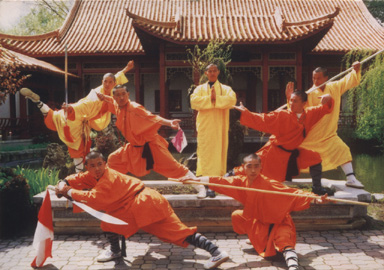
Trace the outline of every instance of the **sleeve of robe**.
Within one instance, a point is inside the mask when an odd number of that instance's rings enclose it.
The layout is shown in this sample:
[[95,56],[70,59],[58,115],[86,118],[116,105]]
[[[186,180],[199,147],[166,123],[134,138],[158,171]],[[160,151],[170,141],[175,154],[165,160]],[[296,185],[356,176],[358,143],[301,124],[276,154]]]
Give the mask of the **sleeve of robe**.
[[[313,199],[308,197],[290,196],[282,195],[271,195],[272,198],[272,196],[276,196],[276,200],[280,200],[280,204],[282,205],[282,208],[287,209],[284,211],[299,211],[307,209],[310,207],[310,204]],[[280,182],[272,180],[271,182],[272,190],[287,193],[305,195],[315,195],[315,194],[303,191],[299,189],[293,188],[286,186]]]
[[[212,183],[231,186],[236,186],[243,187],[246,185],[245,182],[246,178],[244,177],[239,176],[236,176],[232,177],[209,177],[209,182]],[[210,189],[233,198],[238,201],[242,203],[244,203],[244,202],[246,195],[244,190],[232,189],[221,187],[214,186],[210,186]]]
[[210,95],[207,95],[205,89],[204,89],[205,84],[198,86],[191,95],[190,97],[191,105],[192,109],[197,110],[203,110],[210,109],[214,108],[213,104],[212,104]]
[[97,181],[91,177],[90,177],[89,173],[85,172],[86,173],[81,173],[70,175],[65,178],[68,182],[71,187],[75,189],[81,190],[86,189],[90,189],[94,187],[96,185]]
[[236,94],[230,87],[226,86],[222,86],[223,94],[224,95],[220,95],[216,94],[216,102],[214,107],[218,109],[232,109],[233,107],[236,103]]
[[117,193],[112,189],[112,185],[108,185],[105,181],[104,183],[99,183],[93,188],[89,191],[76,190],[72,190],[71,197],[76,201],[82,202],[93,208],[97,210],[105,210],[107,206],[112,204],[116,202],[119,198],[115,196],[110,195]]
[[316,124],[325,114],[330,114],[328,113],[332,112],[334,105],[334,100],[332,99],[331,98],[330,102],[324,105],[321,105],[312,107],[308,107],[306,108],[307,120],[305,124],[305,128],[306,128],[308,132],[312,126]]
[[361,77],[361,71],[357,72],[354,70],[341,79],[337,81],[329,83],[332,84],[332,89],[337,89],[338,92],[339,90],[339,94],[340,96],[350,89],[359,85]]
[[194,91],[190,98],[191,104],[192,109],[197,110],[203,110],[216,108],[219,109],[231,109],[236,103],[236,94],[231,88],[226,86],[222,86],[223,95],[221,95],[216,92],[216,102],[214,105],[211,101],[211,96],[206,94],[205,84],[204,84],[197,87]]
[[279,133],[279,112],[272,112],[267,114],[263,113],[253,113],[246,109],[246,110],[242,112],[241,116],[240,121],[241,124],[256,130],[263,132],[272,134],[276,134]]

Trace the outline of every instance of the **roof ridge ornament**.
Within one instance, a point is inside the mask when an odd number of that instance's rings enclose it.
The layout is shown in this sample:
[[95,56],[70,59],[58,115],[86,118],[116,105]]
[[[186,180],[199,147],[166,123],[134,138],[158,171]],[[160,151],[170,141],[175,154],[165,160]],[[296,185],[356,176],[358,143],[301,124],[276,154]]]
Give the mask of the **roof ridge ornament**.
[[172,17],[170,22],[158,21],[153,20],[140,16],[129,11],[127,7],[126,12],[127,16],[133,19],[133,21],[140,24],[140,23],[149,24],[153,26],[155,26],[167,28],[176,28],[177,26],[177,24],[175,20],[175,17]]
[[340,12],[340,7],[336,7],[334,12],[333,13],[329,13],[322,16],[317,17],[309,20],[298,21],[294,22],[285,22],[284,25],[285,27],[290,26],[297,26],[306,24],[315,23],[324,20],[331,20],[335,18]]

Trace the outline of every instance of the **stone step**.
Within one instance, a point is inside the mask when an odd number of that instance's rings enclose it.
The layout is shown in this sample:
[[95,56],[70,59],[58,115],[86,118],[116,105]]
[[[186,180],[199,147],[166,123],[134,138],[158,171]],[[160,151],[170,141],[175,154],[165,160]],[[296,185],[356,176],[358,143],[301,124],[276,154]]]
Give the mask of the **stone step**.
[[[214,198],[197,199],[195,195],[182,195],[163,195],[169,201],[175,212],[184,223],[189,226],[197,226],[199,231],[204,232],[232,232],[231,214],[234,210],[241,209],[243,205],[231,198],[223,195],[219,195]],[[335,204],[313,205],[307,210],[291,213],[298,231],[312,230],[353,229],[361,227],[365,222],[364,216],[367,214],[367,207],[365,206],[340,203]],[[95,218],[86,213],[72,213],[72,203],[63,198],[58,198],[52,193],[51,198],[53,213],[53,219],[54,229],[56,234],[90,234],[102,232],[99,226],[100,222]],[[335,195],[344,198],[354,200],[360,200],[370,198],[370,194],[367,191],[348,188],[342,188],[343,183],[326,182],[331,180],[323,179],[323,184],[330,185],[331,183],[335,189],[339,188]],[[157,188],[168,186],[181,185],[180,183],[165,181],[150,181],[145,181],[147,187]],[[34,196],[34,202],[40,205],[45,195],[45,192]],[[287,184],[308,184],[308,180],[301,180]],[[337,182],[346,182],[344,181],[334,181]]]

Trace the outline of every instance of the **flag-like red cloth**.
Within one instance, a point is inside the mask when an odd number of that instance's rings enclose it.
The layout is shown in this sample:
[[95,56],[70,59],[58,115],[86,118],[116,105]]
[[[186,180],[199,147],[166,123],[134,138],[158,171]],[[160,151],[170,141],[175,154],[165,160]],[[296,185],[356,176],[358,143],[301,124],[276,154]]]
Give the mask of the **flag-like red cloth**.
[[47,191],[38,215],[38,222],[33,241],[33,245],[37,252],[37,255],[31,264],[32,267],[41,267],[44,263],[48,257],[52,257],[52,243],[54,238],[53,229],[52,212],[50,196],[48,189]]
[[187,142],[186,137],[182,129],[180,128],[177,133],[175,137],[171,141],[178,152],[181,153],[185,147],[186,147],[188,143]]

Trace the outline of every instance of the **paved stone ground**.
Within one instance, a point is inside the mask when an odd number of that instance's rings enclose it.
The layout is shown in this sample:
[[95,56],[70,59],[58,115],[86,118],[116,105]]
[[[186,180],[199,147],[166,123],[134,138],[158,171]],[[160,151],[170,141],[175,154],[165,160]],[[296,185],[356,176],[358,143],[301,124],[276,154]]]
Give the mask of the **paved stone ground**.
[[[195,269],[203,269],[203,264],[209,257],[208,253],[200,249],[184,248],[161,242],[156,237],[146,234],[136,234],[127,241],[127,249],[128,257],[124,260],[119,260],[106,263],[97,263],[96,258],[108,244],[103,236],[95,235],[63,235],[55,236],[53,247],[53,258],[48,258],[44,267],[39,269],[49,270],[64,269],[86,270],[107,269],[155,269],[159,270],[174,269],[190,270]],[[384,230],[372,230],[368,231],[350,230],[348,231],[332,231],[320,232],[314,231],[298,232],[296,249],[299,256],[299,262],[304,270],[364,270],[384,269]],[[257,255],[253,248],[246,243],[246,237],[231,233],[207,233],[205,235],[230,255],[230,260],[221,265],[220,269],[246,269],[279,270],[286,269],[282,255],[267,260]],[[31,269],[30,264],[36,255],[32,245],[33,237],[22,237],[14,240],[0,240],[0,269],[12,270]]]

